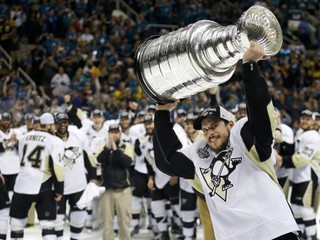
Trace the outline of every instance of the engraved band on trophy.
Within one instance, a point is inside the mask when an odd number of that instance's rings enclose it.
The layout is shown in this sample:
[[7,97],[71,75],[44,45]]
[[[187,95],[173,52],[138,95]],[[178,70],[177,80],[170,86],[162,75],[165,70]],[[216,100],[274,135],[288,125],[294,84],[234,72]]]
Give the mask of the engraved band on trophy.
[[135,71],[140,85],[144,92],[154,101],[160,103],[167,103],[178,99],[182,99],[213,87],[225,82],[229,80],[235,71],[236,64],[243,56],[245,52],[249,47],[251,41],[255,41],[264,48],[265,55],[272,56],[278,53],[282,45],[283,40],[281,27],[277,19],[271,11],[264,7],[255,5],[250,8],[242,14],[236,25],[222,26],[213,21],[205,20],[199,21],[159,37],[153,37],[148,39],[140,45],[135,54]]

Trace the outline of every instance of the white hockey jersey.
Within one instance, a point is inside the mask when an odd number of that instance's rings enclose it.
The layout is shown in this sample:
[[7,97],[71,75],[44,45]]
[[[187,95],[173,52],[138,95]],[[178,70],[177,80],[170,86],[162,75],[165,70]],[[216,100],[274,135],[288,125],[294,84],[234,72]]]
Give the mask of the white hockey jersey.
[[143,123],[139,123],[139,124],[132,125],[129,130],[129,135],[132,136],[133,140],[138,139],[140,137],[145,135],[146,134],[145,127]]
[[152,139],[150,140],[149,136],[145,136],[147,135],[139,137],[141,155],[139,156],[135,155],[134,168],[137,172],[145,174],[149,173],[148,172],[146,164],[145,159],[149,151],[153,151],[153,148]]
[[292,169],[292,173],[289,179],[294,183],[299,183],[313,180],[312,179],[312,170],[316,173],[318,178],[320,177],[320,170],[319,166],[320,160],[320,137],[319,133],[315,130],[310,130],[301,133],[295,137],[295,154],[292,156],[293,164],[297,167]]
[[[20,164],[17,145],[13,145],[11,146],[5,147],[4,152],[0,152],[0,170],[2,174],[6,175],[17,174],[20,170]],[[6,133],[0,130],[0,142],[4,142],[4,141],[9,139],[15,134],[17,139],[19,140],[22,136],[21,132],[17,129],[15,129],[11,128],[8,133]]]
[[64,193],[66,195],[74,193],[79,192],[85,189],[87,185],[86,172],[85,164],[84,159],[84,155],[83,151],[87,152],[88,156],[91,156],[89,149],[88,141],[84,133],[80,130],[73,129],[69,129],[69,135],[67,139],[63,140],[64,144],[64,154],[62,158],[63,163],[65,172]]
[[[289,144],[293,144],[294,142],[294,133],[292,129],[288,125],[281,123],[278,127],[281,131],[281,135],[283,142],[285,142]],[[292,174],[292,170],[291,169],[283,168],[279,168],[275,167],[276,174],[278,178],[282,178],[287,177]]]
[[18,128],[18,129],[21,133],[23,135],[29,132],[28,127],[27,129],[27,125],[23,125]]
[[[183,147],[186,147],[192,144],[191,140],[188,138],[187,134],[180,124],[176,123],[175,122],[173,129],[178,137]],[[194,191],[192,187],[185,179],[180,177],[179,180],[179,185],[181,189],[185,191],[190,193],[194,193]]]
[[93,128],[93,125],[85,128],[81,128],[81,129],[85,134],[87,137],[89,144],[89,148],[93,155],[96,156],[102,151],[106,143],[106,139],[108,136],[108,127],[104,125],[103,125],[101,129],[97,130]]
[[154,156],[153,141],[145,141],[144,144],[145,142],[144,146],[142,146],[144,150],[143,151],[145,155],[145,157],[148,162],[152,167],[154,172],[155,172],[154,178],[154,182],[156,186],[158,189],[162,189],[169,181],[171,177],[168,175],[160,171],[156,166]]
[[206,201],[210,211],[215,232],[216,239],[223,240],[269,240],[289,232],[299,231],[299,229],[291,212],[290,208],[280,187],[276,182],[276,178],[274,170],[273,163],[270,158],[264,162],[250,159],[256,159],[257,154],[254,146],[249,152],[245,146],[240,133],[246,119],[242,119],[235,123],[231,130],[230,135],[229,149],[216,154],[207,146],[205,140],[200,140],[189,147],[179,150],[185,155],[194,163],[195,169],[205,195]]
[[[17,176],[14,188],[15,192],[23,194],[38,194],[40,190],[42,183],[46,182],[54,174],[59,182],[63,182],[64,178],[64,172],[62,160],[62,157],[64,153],[64,148],[62,140],[55,136],[43,131],[33,131],[24,135],[19,142],[19,155],[21,163],[21,170]],[[53,165],[51,169],[49,162],[51,157]]]

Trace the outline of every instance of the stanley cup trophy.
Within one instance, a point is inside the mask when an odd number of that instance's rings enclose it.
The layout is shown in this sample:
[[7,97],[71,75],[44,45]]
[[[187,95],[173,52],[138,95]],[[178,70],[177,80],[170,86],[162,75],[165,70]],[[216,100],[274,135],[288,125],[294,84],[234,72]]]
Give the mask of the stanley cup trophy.
[[234,73],[238,60],[242,59],[245,52],[249,47],[251,41],[255,41],[264,49],[265,55],[272,56],[278,53],[282,45],[282,31],[279,23],[271,11],[264,7],[260,6],[253,6],[242,14],[236,25],[231,25],[224,27],[213,21],[203,20],[179,29],[162,36],[150,38],[140,45],[135,54],[135,71],[141,87],[146,94],[154,101],[158,103],[168,103],[178,99],[182,99],[213,87],[225,82],[229,80]]

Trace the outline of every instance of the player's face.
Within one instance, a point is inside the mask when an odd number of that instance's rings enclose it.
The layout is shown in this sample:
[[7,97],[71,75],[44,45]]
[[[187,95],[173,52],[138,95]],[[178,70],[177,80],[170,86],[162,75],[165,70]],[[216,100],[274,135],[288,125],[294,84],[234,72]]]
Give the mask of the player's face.
[[69,120],[62,119],[64,120],[59,120],[57,124],[57,132],[62,135],[67,133],[68,129],[69,122],[67,121]]
[[7,130],[10,129],[11,121],[11,119],[9,118],[2,118],[0,121],[1,127],[3,130]]
[[131,122],[130,118],[126,117],[122,117],[124,118],[120,118],[120,123],[121,129],[128,129],[130,126],[130,122]]
[[176,123],[178,123],[183,126],[185,123],[186,119],[186,115],[182,115],[184,114],[177,116],[176,121],[175,119]]
[[314,126],[315,130],[319,130],[320,128],[320,117],[316,117],[316,119],[314,121]]
[[208,145],[215,153],[219,153],[222,150],[226,149],[229,140],[230,130],[233,125],[233,123],[232,122],[226,123],[222,120],[220,119],[206,118],[204,119],[203,119],[201,124],[203,133]]
[[312,129],[313,129],[314,123],[314,121],[311,116],[307,115],[302,115],[300,118],[300,126],[302,130],[306,131]]
[[189,134],[195,133],[196,131],[193,126],[193,121],[191,120],[187,120],[186,122],[185,120],[185,125],[184,125],[186,133]]
[[100,115],[94,115],[92,121],[93,119],[93,124],[97,126],[100,125],[98,126],[102,125],[103,121],[103,117]]
[[236,114],[236,119],[239,120],[242,118],[246,117],[247,116],[247,112],[246,109],[240,109]]
[[56,125],[54,124],[50,124],[50,126],[48,130],[51,134],[55,134],[56,130]]
[[26,122],[27,129],[33,129],[33,120],[31,119],[27,119]]
[[33,123],[33,129],[36,130],[40,130],[40,125],[41,127],[40,122],[37,121]]
[[40,130],[40,126],[41,126],[39,121],[35,121],[37,122],[34,122],[33,127],[34,130]]
[[153,134],[154,128],[154,122],[150,121],[149,122],[145,122],[144,124],[146,132],[146,134],[150,136],[151,135]]
[[109,133],[110,137],[118,144],[119,144],[121,137],[121,132],[117,130],[111,130]]

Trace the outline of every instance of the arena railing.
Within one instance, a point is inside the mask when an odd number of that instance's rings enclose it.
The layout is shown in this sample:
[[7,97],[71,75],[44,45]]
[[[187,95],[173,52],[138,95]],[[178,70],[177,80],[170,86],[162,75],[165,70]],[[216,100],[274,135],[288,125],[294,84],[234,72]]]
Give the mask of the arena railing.
[[29,83],[32,87],[32,90],[36,92],[37,92],[37,88],[35,83],[27,73],[20,67],[18,67],[17,71],[17,75],[23,80],[29,82]]
[[115,4],[115,9],[118,10],[122,11],[129,17],[134,21],[136,22],[136,19],[137,21],[139,15],[134,9],[130,7],[131,6],[124,1],[122,0],[112,0]]
[[1,61],[5,64],[8,69],[12,69],[12,59],[11,57],[4,48],[0,45],[0,61]]

